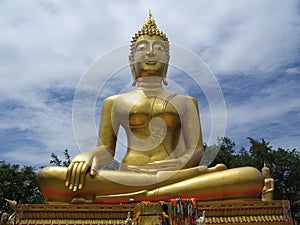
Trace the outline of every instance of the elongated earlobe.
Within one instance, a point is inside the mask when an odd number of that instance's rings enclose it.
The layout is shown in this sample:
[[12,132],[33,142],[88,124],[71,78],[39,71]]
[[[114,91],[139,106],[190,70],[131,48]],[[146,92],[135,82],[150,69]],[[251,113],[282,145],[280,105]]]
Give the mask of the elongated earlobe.
[[167,75],[168,65],[167,63],[162,74],[162,80],[164,85],[167,86],[168,84],[166,77]]
[[132,86],[136,86],[138,80],[137,79],[132,82]]
[[163,83],[166,87],[168,84],[168,83],[166,79],[167,78],[163,78]]
[[130,67],[133,79],[132,86],[136,86],[136,84],[138,80],[138,76],[137,76],[133,62],[133,60],[130,55],[129,58]]

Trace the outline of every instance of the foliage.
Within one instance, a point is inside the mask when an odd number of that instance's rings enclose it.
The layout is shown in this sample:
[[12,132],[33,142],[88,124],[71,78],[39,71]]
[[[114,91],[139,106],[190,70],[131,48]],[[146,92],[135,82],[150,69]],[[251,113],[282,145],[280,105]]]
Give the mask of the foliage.
[[69,154],[68,149],[65,149],[64,152],[64,157],[65,159],[62,163],[62,159],[61,161],[58,156],[54,153],[51,154],[51,158],[50,163],[52,166],[62,166],[66,167],[70,165],[71,160],[69,159],[71,158]]
[[279,148],[277,150],[273,149],[269,142],[267,142],[263,139],[259,141],[249,137],[250,148],[248,150],[243,147],[238,151],[235,148],[235,143],[228,138],[223,138],[223,142],[220,143],[220,150],[217,156],[211,165],[213,166],[219,163],[224,163],[229,168],[248,166],[252,166],[260,170],[261,170],[265,162],[270,169],[271,176],[274,180],[275,185],[274,196],[274,200],[279,200],[286,199],[290,200],[294,216],[299,220],[300,218],[300,204],[299,200],[300,194],[300,153],[295,149],[291,150],[287,149]]
[[120,165],[119,166],[119,162],[115,160],[112,160],[109,164],[102,166],[101,169],[106,170],[118,170]]
[[215,146],[219,148],[219,152],[218,153],[214,159],[210,166],[213,166],[219,163],[223,163],[224,164],[229,168],[237,167],[236,165],[235,146],[236,146],[234,142],[232,142],[229,138],[225,137],[223,138],[219,138],[219,142],[217,146]]
[[5,211],[10,212],[9,206],[4,199],[8,199],[13,200],[20,201],[23,203],[39,203],[43,202],[43,198],[38,189],[35,182],[36,178],[35,168],[30,166],[23,166],[21,169],[19,165],[12,165],[3,161],[0,161],[0,178],[1,182],[0,191],[0,209],[1,213]]

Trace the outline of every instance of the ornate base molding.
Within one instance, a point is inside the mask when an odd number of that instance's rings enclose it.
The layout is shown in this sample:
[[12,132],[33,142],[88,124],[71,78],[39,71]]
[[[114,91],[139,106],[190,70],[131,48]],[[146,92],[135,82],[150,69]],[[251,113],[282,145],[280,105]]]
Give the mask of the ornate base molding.
[[277,224],[292,225],[293,223],[291,216],[290,209],[290,204],[288,200],[280,201],[268,201],[264,202],[257,200],[259,201],[236,201],[232,202],[228,201],[214,202],[203,202],[199,204],[198,211],[206,211],[206,224],[245,224],[250,225],[254,224],[273,225]]
[[[135,203],[129,204],[67,204],[55,203],[46,204],[37,204],[23,205],[23,209],[22,218],[20,224],[35,225],[41,224],[46,225],[54,224],[58,225],[77,224],[92,224],[105,225],[109,224],[114,225],[124,225],[128,212],[131,214],[131,218],[139,212],[136,211],[141,209],[140,204]],[[293,223],[290,214],[290,206],[289,201],[275,201],[263,202],[259,200],[237,200],[235,201],[224,201],[204,202],[198,201],[198,216],[202,216],[202,211],[205,211],[206,224],[245,224],[250,225],[254,224],[273,225],[292,225]],[[148,208],[147,213],[157,214],[160,208],[155,206],[158,204],[153,202],[149,204],[144,204],[144,208]],[[166,203],[168,206],[170,213],[171,203]],[[152,208],[155,209],[152,213]]]

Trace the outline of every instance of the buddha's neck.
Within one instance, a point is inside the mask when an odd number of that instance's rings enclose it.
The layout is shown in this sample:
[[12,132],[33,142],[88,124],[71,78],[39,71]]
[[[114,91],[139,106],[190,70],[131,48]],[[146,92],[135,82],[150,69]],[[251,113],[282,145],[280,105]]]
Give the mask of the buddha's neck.
[[162,77],[152,76],[148,77],[138,78],[138,84],[137,88],[138,90],[149,91],[157,91],[162,90]]

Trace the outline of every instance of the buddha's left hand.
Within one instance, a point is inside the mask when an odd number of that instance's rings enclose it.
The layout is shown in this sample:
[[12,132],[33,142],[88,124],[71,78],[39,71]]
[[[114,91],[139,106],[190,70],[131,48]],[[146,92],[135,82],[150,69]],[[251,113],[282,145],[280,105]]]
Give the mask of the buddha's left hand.
[[183,161],[180,159],[169,159],[165,160],[155,161],[151,163],[148,163],[148,166],[152,167],[159,170],[180,170],[184,165]]
[[181,159],[168,159],[166,160],[155,161],[153,162],[147,164],[149,165],[145,166],[136,166],[128,165],[127,168],[129,170],[137,172],[148,173],[156,173],[160,171],[174,171],[182,169],[182,168],[184,165]]
[[68,167],[66,175],[66,179],[65,186],[69,188],[71,190],[75,191],[79,190],[83,188],[85,182],[86,176],[89,173],[92,178],[96,175],[97,168],[98,168],[102,165],[104,165],[112,159],[114,157],[109,153],[108,148],[109,147],[103,146],[98,146],[98,147],[90,151],[81,153],[75,156],[72,161]]

